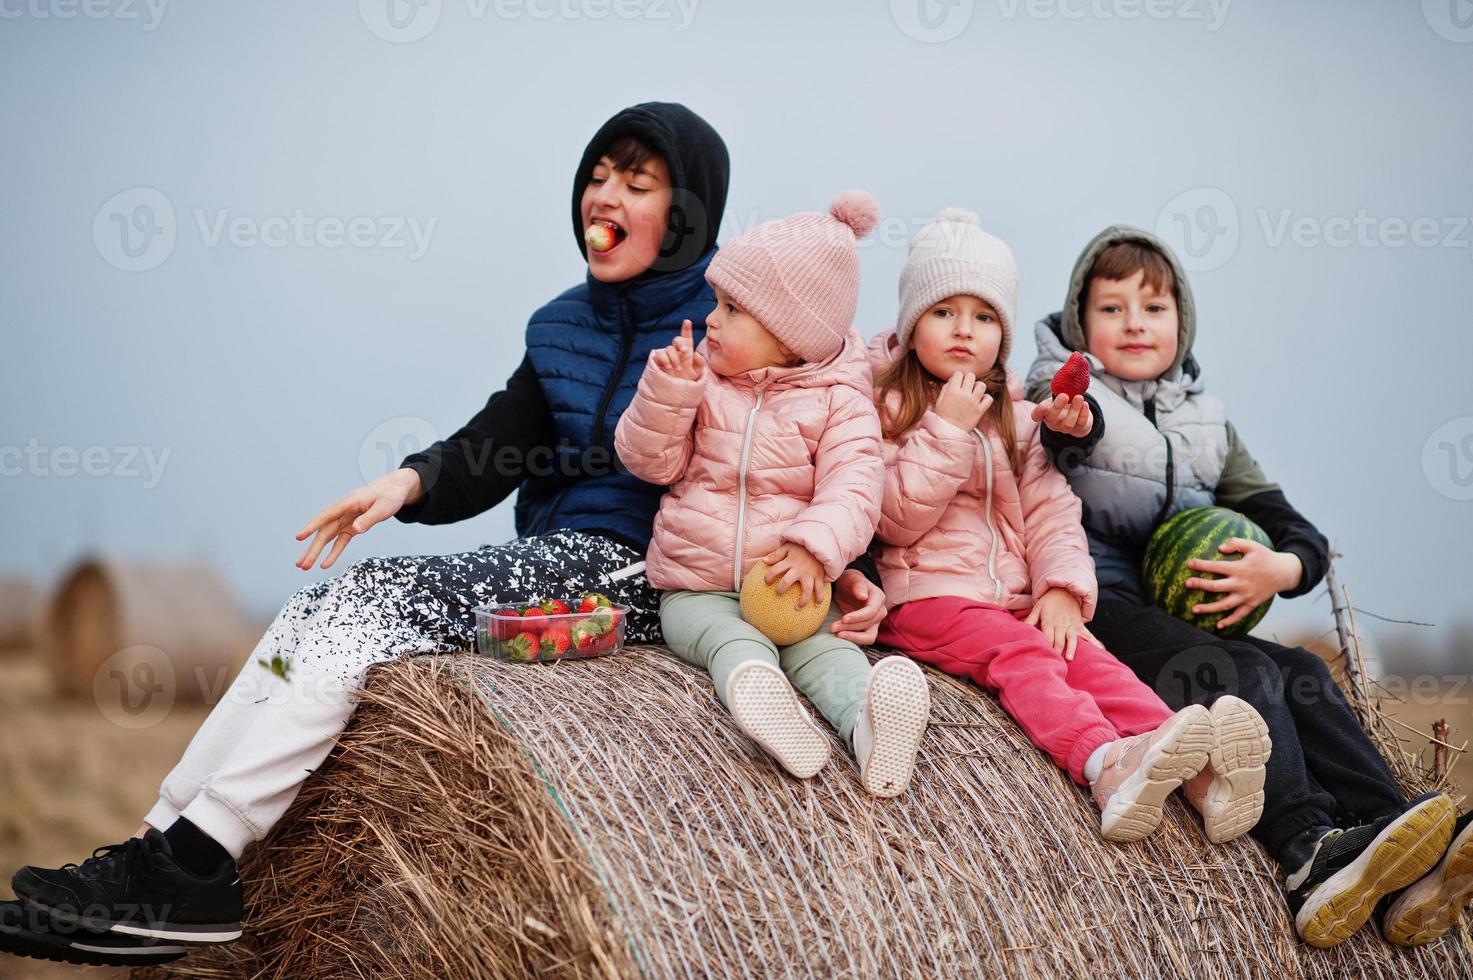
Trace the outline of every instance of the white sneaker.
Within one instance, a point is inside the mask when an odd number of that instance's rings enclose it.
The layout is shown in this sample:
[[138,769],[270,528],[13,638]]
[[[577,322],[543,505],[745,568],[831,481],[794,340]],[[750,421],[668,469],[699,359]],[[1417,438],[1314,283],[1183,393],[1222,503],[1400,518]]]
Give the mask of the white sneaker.
[[1225,695],[1216,700],[1210,710],[1214,739],[1207,768],[1183,784],[1184,796],[1201,813],[1207,838],[1214,844],[1229,841],[1249,831],[1258,823],[1263,811],[1266,768],[1272,745],[1266,724],[1253,706],[1235,696]]
[[929,715],[929,688],[923,673],[913,660],[899,655],[883,658],[871,670],[852,739],[862,783],[867,791],[878,797],[893,797],[905,792],[912,774],[916,755]]
[[800,702],[788,679],[778,667],[762,660],[751,660],[738,665],[729,676],[724,699],[739,728],[779,762],[791,774],[799,778],[811,778],[827,763],[830,752],[829,740]]

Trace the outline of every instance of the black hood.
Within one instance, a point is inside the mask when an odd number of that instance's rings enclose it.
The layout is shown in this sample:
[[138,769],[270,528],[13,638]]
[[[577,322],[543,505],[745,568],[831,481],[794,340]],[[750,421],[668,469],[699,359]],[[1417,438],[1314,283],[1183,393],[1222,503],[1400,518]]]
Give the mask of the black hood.
[[728,151],[722,139],[709,123],[679,103],[646,102],[622,110],[603,124],[587,145],[575,175],[572,198],[572,220],[580,254],[588,258],[581,218],[581,197],[597,161],[614,142],[626,136],[637,138],[665,160],[673,188],[669,222],[658,259],[639,279],[687,269],[714,246],[725,206],[730,173]]

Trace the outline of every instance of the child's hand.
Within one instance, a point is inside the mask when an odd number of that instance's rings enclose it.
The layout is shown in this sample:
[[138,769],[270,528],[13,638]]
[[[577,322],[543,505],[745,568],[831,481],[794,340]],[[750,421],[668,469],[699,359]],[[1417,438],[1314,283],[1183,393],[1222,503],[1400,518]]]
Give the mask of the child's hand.
[[684,320],[682,326],[680,336],[676,337],[670,346],[653,352],[651,356],[661,370],[676,377],[691,381],[698,381],[702,376],[706,360],[695,351],[692,339],[692,325],[690,320]]
[[975,429],[992,404],[992,396],[987,393],[985,382],[978,380],[973,372],[956,372],[943,386],[936,400],[934,410],[938,416],[967,431]]
[[1078,639],[1082,637],[1098,644],[1094,637],[1085,627],[1079,600],[1066,589],[1056,587],[1048,590],[1036,600],[1026,622],[1039,628],[1055,651],[1061,653],[1066,661],[1073,661]]
[[856,569],[847,568],[834,584],[833,601],[843,615],[831,624],[830,631],[838,637],[862,646],[874,645],[879,624],[887,614],[885,596],[882,590]]
[[1287,552],[1277,552],[1258,542],[1249,539],[1233,538],[1218,548],[1224,554],[1240,553],[1242,558],[1232,561],[1188,560],[1188,566],[1192,571],[1216,573],[1222,577],[1212,579],[1189,577],[1183,582],[1186,588],[1227,594],[1223,599],[1195,605],[1192,610],[1195,615],[1234,610],[1215,626],[1220,630],[1240,621],[1277,593],[1298,586],[1303,574],[1303,565],[1298,556]]
[[318,513],[295,537],[299,542],[316,530],[316,537],[294,564],[301,569],[310,570],[322,550],[330,541],[334,546],[321,566],[325,570],[331,567],[353,536],[366,532],[373,526],[397,513],[405,504],[417,501],[424,493],[420,476],[415,470],[405,467],[381,476],[365,486],[351,492]]
[[1050,429],[1059,433],[1077,438],[1081,438],[1089,434],[1093,427],[1092,411],[1082,394],[1071,397],[1060,393],[1050,401],[1043,402],[1036,405],[1031,415],[1035,422],[1041,422]]
[[795,543],[787,542],[761,558],[770,566],[764,578],[765,583],[772,586],[778,595],[783,595],[794,582],[798,583],[800,588],[795,609],[802,609],[810,599],[817,604],[822,598],[822,588],[826,581],[822,564],[807,549]]

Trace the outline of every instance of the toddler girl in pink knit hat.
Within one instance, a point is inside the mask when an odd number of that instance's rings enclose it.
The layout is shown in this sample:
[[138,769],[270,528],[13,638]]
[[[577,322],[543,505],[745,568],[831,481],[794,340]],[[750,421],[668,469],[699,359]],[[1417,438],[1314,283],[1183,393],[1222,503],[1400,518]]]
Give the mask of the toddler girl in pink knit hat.
[[682,659],[707,671],[738,726],[795,777],[810,778],[827,762],[831,743],[796,696],[795,685],[855,750],[863,785],[876,796],[895,796],[907,787],[929,710],[929,693],[922,672],[907,658],[891,657],[871,666],[863,651],[831,630],[838,609],[813,636],[780,648],[741,617],[738,599],[745,574],[759,560],[772,566],[767,579],[781,595],[796,583],[799,603],[821,600],[822,588],[867,548],[879,519],[884,466],[864,340],[852,328],[860,281],[856,243],[874,227],[878,207],[868,193],[849,190],[834,200],[826,213],[801,213],[755,227],[720,249],[705,274],[717,297],[702,342],[693,346],[689,320],[671,346],[652,353],[636,394],[617,426],[615,445],[623,464],[641,480],[670,485],[657,514],[646,565],[649,582],[662,591],[661,622],[666,644]]

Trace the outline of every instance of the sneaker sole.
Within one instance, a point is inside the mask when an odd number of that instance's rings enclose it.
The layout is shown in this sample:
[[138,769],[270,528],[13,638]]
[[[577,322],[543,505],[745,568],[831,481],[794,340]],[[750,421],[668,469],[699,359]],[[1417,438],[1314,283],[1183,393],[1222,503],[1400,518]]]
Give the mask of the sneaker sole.
[[1206,708],[1195,706],[1197,710],[1185,709],[1168,721],[1168,737],[1150,748],[1136,773],[1114,793],[1102,811],[1101,834],[1108,842],[1131,843],[1141,840],[1156,830],[1162,819],[1165,800],[1185,780],[1199,773],[1206,765],[1213,741],[1210,716]]
[[915,758],[928,722],[930,702],[928,685],[923,672],[913,661],[891,656],[876,664],[869,684],[868,705],[873,737],[870,754],[861,770],[861,781],[867,791],[877,797],[887,798],[900,795],[908,787],[914,768]]
[[804,709],[786,678],[778,669],[759,661],[737,667],[728,682],[730,712],[741,730],[755,741],[787,771],[798,778],[811,778],[827,763],[830,753],[829,741]]
[[1355,861],[1338,871],[1313,891],[1295,919],[1296,932],[1309,944],[1322,949],[1334,946],[1349,938],[1364,925],[1383,896],[1407,886],[1425,876],[1441,859],[1451,838],[1457,811],[1448,796],[1440,795],[1417,805],[1384,829]]
[[30,929],[21,923],[22,909],[20,902],[0,902],[0,908],[6,921],[0,922],[0,952],[33,959],[82,965],[144,966],[171,962],[184,956],[188,951],[185,946],[157,943],[141,943],[134,945],[119,945],[105,934],[88,934],[70,935]]
[[1389,907],[1384,918],[1384,932],[1388,941],[1401,946],[1418,946],[1434,941],[1455,925],[1473,892],[1473,825],[1469,825],[1456,838],[1434,872],[1412,886]]
[[121,923],[82,916],[46,905],[27,898],[26,903],[43,911],[57,922],[70,927],[125,936],[132,938],[149,939],[195,944],[216,944],[233,942],[244,934],[240,923],[199,924],[163,923],[154,928],[125,922]]
[[1272,744],[1267,727],[1256,710],[1236,696],[1226,695],[1218,699],[1210,710],[1215,742],[1208,757],[1214,777],[1209,785],[1202,810],[1205,835],[1211,843],[1221,843],[1237,838],[1255,827],[1261,818],[1265,797],[1266,763],[1270,757]]

